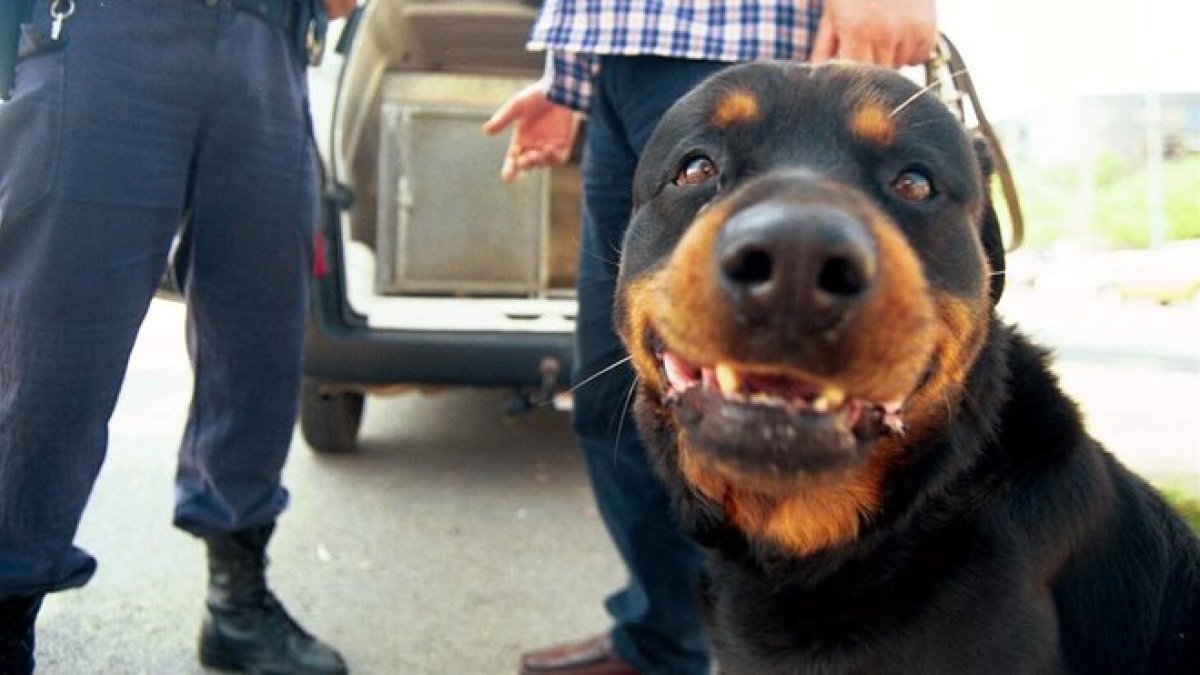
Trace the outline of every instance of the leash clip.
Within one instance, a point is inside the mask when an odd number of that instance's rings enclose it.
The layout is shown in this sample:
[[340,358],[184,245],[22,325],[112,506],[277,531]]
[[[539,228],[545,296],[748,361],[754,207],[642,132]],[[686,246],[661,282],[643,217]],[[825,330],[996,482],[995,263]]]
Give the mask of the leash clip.
[[965,126],[968,122],[965,109],[964,95],[959,85],[958,78],[966,72],[954,72],[953,65],[954,60],[947,39],[943,36],[939,36],[934,52],[924,64],[925,78],[926,85],[934,90],[938,99],[942,101],[956,116]]
[[73,16],[76,10],[76,5],[74,0],[55,0],[51,3],[50,10],[50,14],[53,20],[51,28],[50,40],[56,42],[60,39],[63,27],[66,21]]
[[309,66],[316,67],[322,63],[326,45],[325,34],[325,27],[322,22],[314,18],[309,22],[306,30],[304,46]]

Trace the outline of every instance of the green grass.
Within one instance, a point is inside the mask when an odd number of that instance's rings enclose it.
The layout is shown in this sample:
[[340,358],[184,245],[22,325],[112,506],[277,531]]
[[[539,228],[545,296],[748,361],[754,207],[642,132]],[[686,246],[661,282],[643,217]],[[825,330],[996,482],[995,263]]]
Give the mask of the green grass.
[[[1016,167],[1014,171],[1026,223],[1028,246],[1035,249],[1046,249],[1061,238],[1082,239],[1088,243],[1107,248],[1143,248],[1150,244],[1149,220],[1147,215],[1146,172],[1144,165],[1128,166],[1110,157],[1099,160],[1095,168],[1094,205],[1090,222],[1082,222],[1079,210],[1079,176],[1076,167],[1062,166],[1044,168]],[[1200,158],[1195,156],[1165,161],[1163,168],[1163,181],[1168,241],[1200,238]]]
[[1197,533],[1200,533],[1200,500],[1177,490],[1168,490],[1164,490],[1164,495],[1174,508],[1178,511]]

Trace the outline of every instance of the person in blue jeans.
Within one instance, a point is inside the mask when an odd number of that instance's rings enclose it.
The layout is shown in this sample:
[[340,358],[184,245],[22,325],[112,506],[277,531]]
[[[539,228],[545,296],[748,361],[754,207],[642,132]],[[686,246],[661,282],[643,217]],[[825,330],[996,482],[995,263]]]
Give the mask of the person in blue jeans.
[[[173,238],[186,222],[191,244],[186,280],[187,342],[195,373],[193,398],[178,457],[174,524],[206,541],[209,581],[199,647],[201,664],[210,667],[276,673],[346,673],[346,666],[337,651],[308,634],[289,615],[265,584],[266,545],[289,496],[279,481],[296,418],[310,249],[316,209],[315,156],[311,138],[302,36],[319,7],[313,0],[34,0],[24,25],[12,99],[0,106],[0,507],[0,673],[23,675],[34,668],[34,623],[44,594],[85,585],[97,567],[94,559],[72,542],[106,450],[107,430],[137,331],[168,261]],[[353,0],[321,0],[328,16],[341,16],[353,6]]]
[[578,296],[573,427],[582,448],[598,507],[629,575],[627,585],[609,597],[606,606],[614,622],[610,631],[581,641],[526,653],[519,662],[522,675],[708,674],[712,668],[698,602],[702,576],[700,551],[673,520],[668,497],[635,431],[622,421],[634,379],[627,364],[604,372],[626,356],[611,320],[620,249],[631,209],[633,175],[641,149],[663,113],[692,86],[731,63],[759,59],[811,60],[848,59],[892,67],[924,63],[936,44],[935,0],[768,0],[706,3],[614,0],[550,0],[544,4],[528,46],[548,52],[544,78],[507,100],[483,127],[494,135],[510,126],[514,129],[500,177],[509,181],[519,173],[567,160],[581,115],[586,115],[587,127],[582,164],[583,214],[577,285]]

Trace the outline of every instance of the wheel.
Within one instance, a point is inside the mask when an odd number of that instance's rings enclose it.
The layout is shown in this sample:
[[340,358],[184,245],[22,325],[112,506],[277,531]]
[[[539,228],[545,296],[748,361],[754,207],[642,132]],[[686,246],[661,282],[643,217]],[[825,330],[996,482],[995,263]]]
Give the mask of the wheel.
[[363,412],[365,397],[362,393],[351,391],[324,390],[319,381],[305,379],[302,386],[300,420],[303,437],[310,447],[318,453],[341,454],[352,452],[356,447],[356,439]]

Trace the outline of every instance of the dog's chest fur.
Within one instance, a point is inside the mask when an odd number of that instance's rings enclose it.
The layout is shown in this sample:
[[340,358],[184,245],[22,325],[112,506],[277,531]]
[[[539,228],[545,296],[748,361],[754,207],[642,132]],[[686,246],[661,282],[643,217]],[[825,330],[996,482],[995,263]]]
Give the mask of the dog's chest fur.
[[[721,673],[762,675],[808,673],[1147,673],[1187,673],[1200,657],[1200,606],[1200,549],[1147,485],[1115,462],[1085,433],[1074,403],[1059,390],[1041,349],[996,323],[971,385],[976,406],[921,454],[954,465],[971,456],[973,466],[934,468],[935,459],[910,467],[911,491],[927,491],[930,469],[947,477],[948,482],[909,511],[853,545],[798,561],[726,532],[714,538],[713,525],[702,517],[691,520],[711,545],[707,612]],[[896,476],[894,501],[906,501],[904,476]]]

